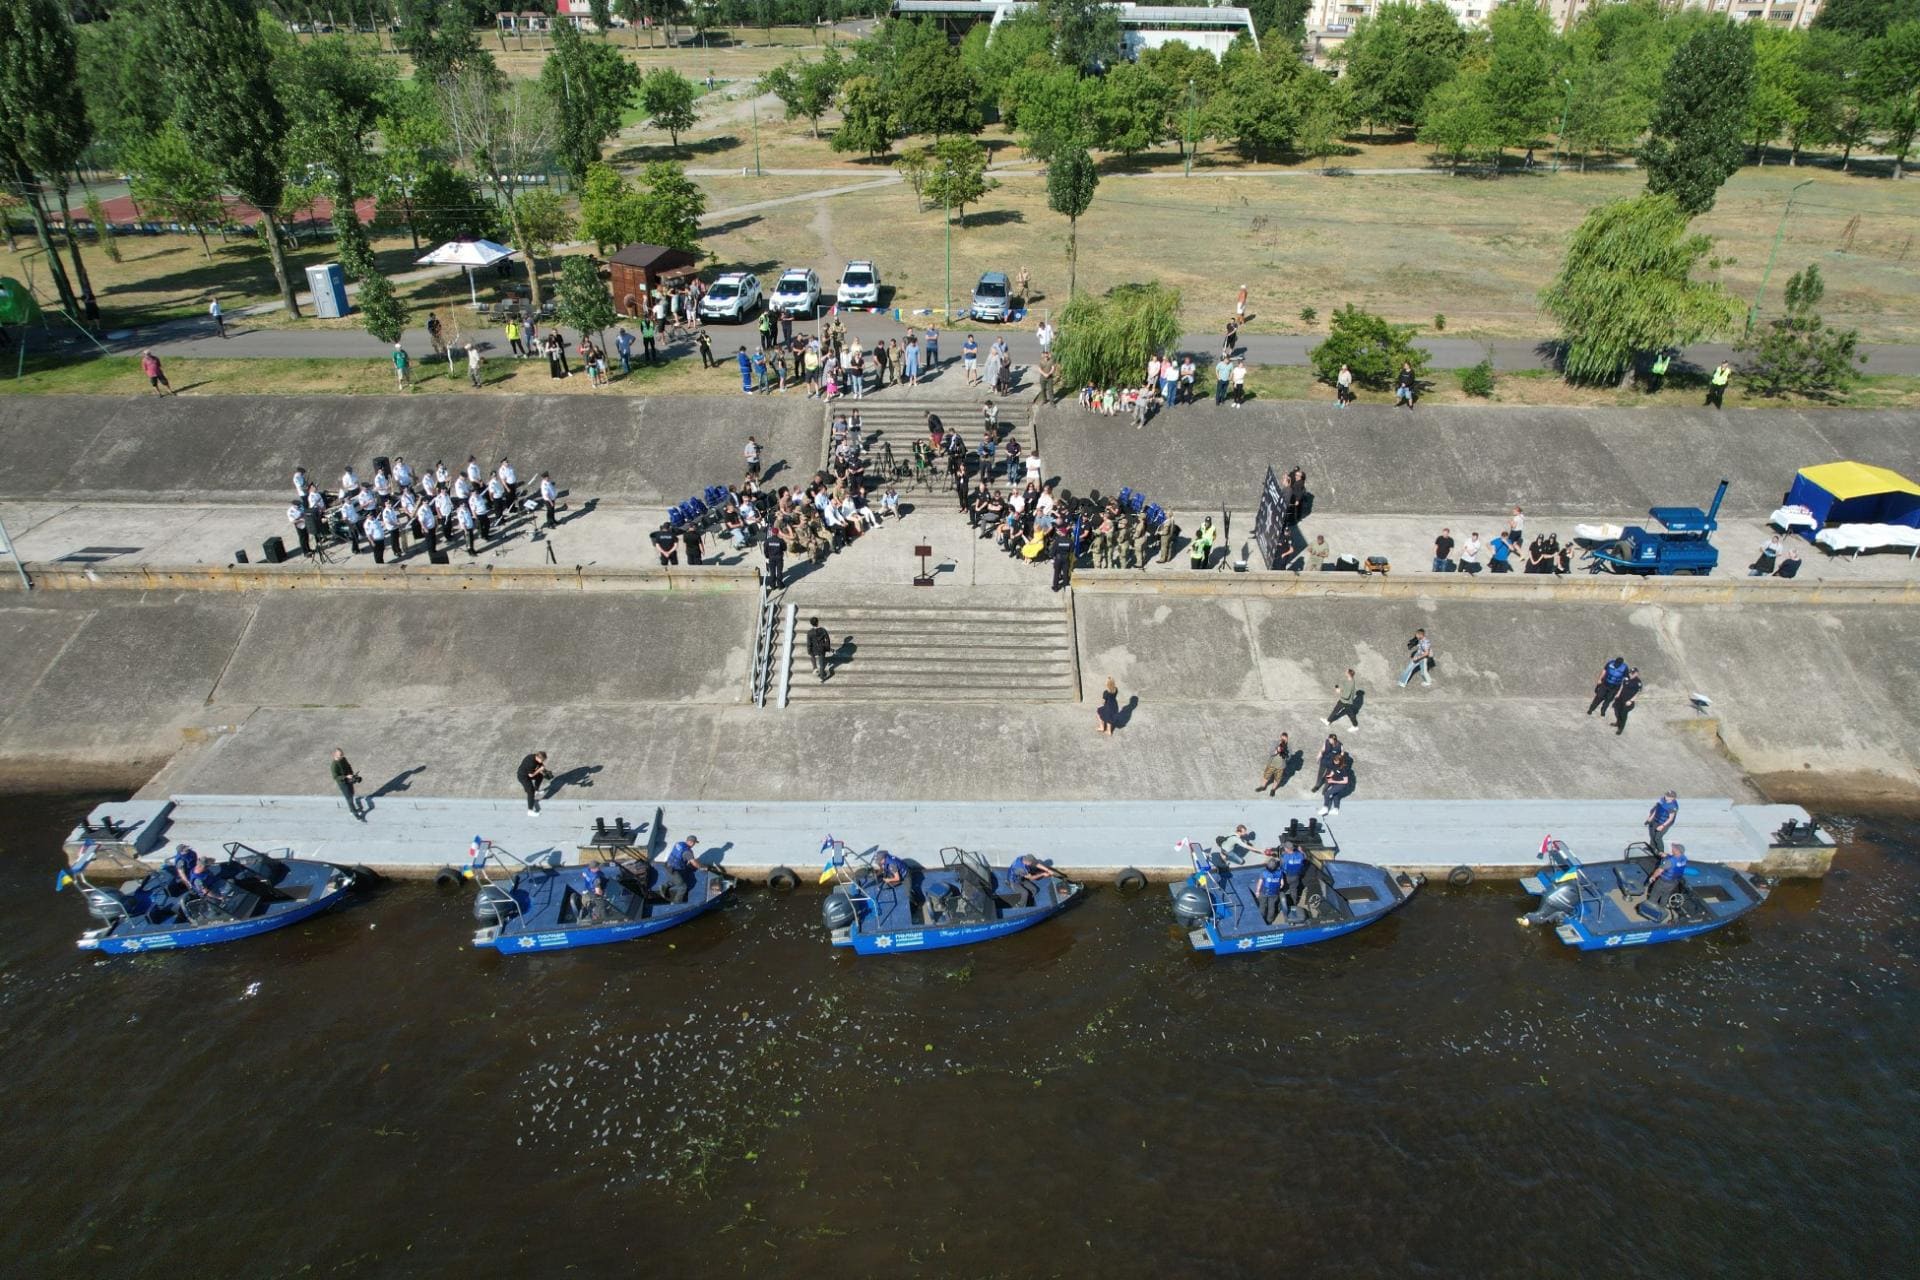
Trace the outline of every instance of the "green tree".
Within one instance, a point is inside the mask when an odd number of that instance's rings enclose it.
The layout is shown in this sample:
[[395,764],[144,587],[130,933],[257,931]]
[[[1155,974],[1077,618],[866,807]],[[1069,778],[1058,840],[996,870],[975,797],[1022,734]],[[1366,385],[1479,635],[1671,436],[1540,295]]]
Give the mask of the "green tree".
[[[648,16],[646,3],[642,0],[614,0],[613,6],[614,12],[628,23],[632,38],[632,42],[637,48],[639,40],[639,33],[644,19]],[[650,46],[653,38],[650,33]]]
[[1856,378],[1855,362],[1865,359],[1858,352],[1858,329],[1840,330],[1824,323],[1817,310],[1825,292],[1818,266],[1811,264],[1788,280],[1785,291],[1786,313],[1770,321],[1759,334],[1743,341],[1736,349],[1749,355],[1741,370],[1746,387],[1768,398],[1788,393],[1825,398],[1844,392]]
[[1160,141],[1165,135],[1170,103],[1163,84],[1136,63],[1120,62],[1099,79],[1092,116],[1094,145],[1126,155],[1138,153]]
[[1090,145],[1095,135],[1094,122],[1095,105],[1100,95],[1100,80],[1080,76],[1076,71],[1055,67],[1028,67],[1015,74],[1003,97],[1003,119],[1018,130],[1022,147],[1037,159],[1047,160],[1060,148]]
[[1394,0],[1358,22],[1338,53],[1346,68],[1344,76],[1358,119],[1392,129],[1418,126],[1432,93],[1457,73],[1468,48],[1468,35],[1445,5],[1433,0],[1420,5]]
[[10,170],[3,177],[26,192],[38,236],[64,309],[77,318],[92,294],[76,237],[69,230],[65,237],[75,274],[70,282],[52,245],[40,183],[54,193],[62,223],[70,226],[68,192],[81,156],[93,138],[85,104],[80,92],[74,31],[65,6],[56,0],[0,0],[0,167]]
[[1663,76],[1661,94],[1640,159],[1648,172],[1647,190],[1654,195],[1671,194],[1689,217],[1711,210],[1719,188],[1739,166],[1753,80],[1754,56],[1752,36],[1746,25],[1714,20],[1701,25],[1676,51]]
[[195,151],[179,127],[170,123],[130,149],[126,157],[132,176],[131,196],[146,215],[193,228],[200,238],[207,260],[213,260],[206,229],[223,227],[227,220],[217,172]]
[[1033,7],[1014,11],[996,25],[983,24],[974,30],[982,37],[977,45],[962,45],[962,60],[979,85],[984,102],[999,102],[1012,78],[1024,68],[1036,62],[1047,67],[1055,67],[1051,51],[1053,32],[1044,15]]
[[493,58],[481,45],[470,12],[457,0],[396,0],[397,21],[394,30],[395,43],[411,57],[416,77],[430,83],[447,77],[494,70]]
[[1857,78],[1860,41],[1826,30],[1813,30],[1800,45],[1792,86],[1794,109],[1788,132],[1790,166],[1797,163],[1803,148],[1829,146],[1847,141],[1851,86]]
[[924,195],[927,180],[933,169],[934,159],[930,148],[923,146],[915,146],[902,150],[896,163],[896,170],[902,178],[914,191],[916,198],[916,212],[925,211]]
[[1676,194],[1647,194],[1595,208],[1574,232],[1558,275],[1542,295],[1543,308],[1559,322],[1564,346],[1563,372],[1570,382],[1609,382],[1623,377],[1638,354],[1682,345],[1726,332],[1739,310],[1717,282],[1696,280],[1693,273],[1712,255],[1711,239],[1688,231],[1689,215]]
[[1748,109],[1747,136],[1751,139],[1757,163],[1764,166],[1767,146],[1784,133],[1805,123],[1801,108],[1802,51],[1807,38],[1804,32],[1762,24],[1754,32],[1754,74]]
[[636,230],[640,240],[696,253],[701,252],[698,240],[700,224],[705,214],[705,193],[686,174],[681,165],[657,160],[648,164],[643,171],[644,188],[640,195],[639,214]]
[[606,36],[612,32],[612,7],[611,0],[589,0],[589,12],[599,34]]
[[1913,13],[1911,0],[1825,0],[1813,23],[1815,29],[1867,39],[1882,37],[1898,21],[1911,17]]
[[1491,54],[1486,71],[1486,93],[1502,146],[1527,147],[1552,128],[1563,99],[1559,87],[1560,43],[1545,9],[1529,0],[1516,0],[1493,9],[1486,20]]
[[1920,126],[1920,20],[1893,23],[1884,36],[1870,43],[1863,59],[1862,81],[1870,104],[1869,116],[1884,135],[1886,149],[1894,158],[1894,178],[1905,178],[1905,162]]
[[1411,365],[1416,375],[1423,375],[1432,356],[1426,349],[1413,346],[1416,327],[1395,325],[1350,303],[1334,312],[1327,339],[1307,353],[1318,380],[1333,385],[1343,364],[1349,366],[1356,384],[1381,391],[1392,385],[1403,362]]
[[1291,50],[1272,45],[1258,53],[1245,42],[1237,42],[1222,59],[1220,89],[1209,106],[1209,134],[1231,141],[1242,155],[1252,158],[1272,157],[1289,149],[1298,133],[1299,103],[1292,85],[1297,76],[1320,74],[1306,69]]
[[1486,158],[1497,153],[1502,141],[1502,132],[1487,91],[1485,73],[1477,68],[1462,73],[1436,90],[1424,111],[1425,120],[1418,133],[1419,140],[1434,147],[1437,153],[1448,157],[1450,170],[1457,173],[1461,164]]
[[1564,78],[1568,82],[1561,105],[1565,122],[1558,141],[1562,151],[1577,158],[1583,171],[1588,156],[1596,152],[1624,152],[1645,132],[1659,93],[1661,76],[1672,51],[1668,24],[1656,4],[1637,2],[1609,4],[1587,11],[1568,36]]
[[868,75],[851,77],[842,87],[840,94],[841,123],[830,138],[829,147],[836,152],[859,152],[875,158],[889,151],[899,130],[899,116],[896,108],[877,80]]
[[672,147],[677,150],[679,134],[692,128],[698,119],[697,100],[699,95],[695,85],[679,72],[667,67],[656,67],[645,75],[639,86],[640,99],[652,127],[669,132]]
[[1251,0],[1247,5],[1257,32],[1263,41],[1271,38],[1281,43],[1297,45],[1304,39],[1306,18],[1313,8],[1312,0]]
[[577,223],[561,195],[549,189],[537,189],[522,193],[516,203],[517,218],[514,230],[514,247],[520,250],[528,262],[530,279],[538,279],[537,258],[549,255],[556,246],[572,238],[576,231]]
[[819,120],[833,104],[834,97],[847,74],[847,64],[831,45],[819,60],[810,60],[798,55],[765,74],[759,82],[760,91],[774,93],[783,104],[787,119],[803,118],[808,120],[812,137],[819,138]]
[[1297,144],[1302,154],[1322,161],[1322,173],[1326,171],[1325,160],[1345,150],[1344,138],[1353,121],[1352,96],[1343,84],[1316,76],[1304,76],[1297,80],[1297,97],[1301,105]]
[[590,42],[569,22],[557,22],[553,28],[553,49],[543,65],[539,82],[553,108],[555,145],[561,165],[576,182],[583,177],[589,165],[600,159],[602,144],[619,132],[623,114],[640,86],[641,76],[636,66],[605,41]]
[[966,206],[978,203],[986,194],[1001,184],[985,176],[987,153],[978,142],[966,137],[947,137],[933,147],[934,164],[926,182],[929,201],[936,201],[959,214],[959,225],[964,226]]
[[416,254],[421,250],[422,214],[426,199],[421,190],[431,167],[450,174],[445,162],[450,157],[446,147],[447,128],[430,85],[410,80],[390,85],[377,127],[382,148],[372,170],[380,178],[378,218],[384,225],[402,225],[408,228]]
[[1054,55],[1062,66],[1081,71],[1088,71],[1112,65],[1121,56],[1121,32],[1118,9],[1107,0],[1041,0],[1039,11],[1054,31]]
[[605,348],[604,329],[617,322],[618,316],[607,283],[601,279],[594,261],[588,257],[575,255],[563,260],[556,292],[556,315],[562,323],[584,334],[590,331],[597,334],[601,348]]
[[[540,85],[526,81],[508,81],[487,71],[471,71],[442,79],[438,85],[442,111],[457,150],[488,185],[501,206],[512,242],[523,247],[536,237],[524,219],[520,205],[527,195],[549,194],[537,187],[529,192],[526,180],[545,167],[552,149],[552,107]],[[529,271],[530,302],[536,313],[543,305],[538,272]]]
[[629,243],[643,240],[638,230],[643,217],[639,196],[613,166],[597,162],[590,167],[578,190],[580,234],[595,246],[596,252],[604,256]]
[[416,234],[435,244],[466,238],[501,238],[499,209],[483,198],[472,180],[440,161],[429,161],[413,182],[409,224]]
[[1117,285],[1103,295],[1075,294],[1061,312],[1053,353],[1059,362],[1061,384],[1106,387],[1137,385],[1146,362],[1153,354],[1175,348],[1181,334],[1179,290],[1158,283]]
[[356,200],[372,186],[366,171],[371,141],[396,82],[390,67],[366,46],[337,35],[321,37],[294,49],[274,65],[289,123],[288,154],[291,162],[316,164],[325,171],[332,205],[332,219],[344,269],[357,280],[372,270],[371,250],[356,211]]
[[1075,293],[1077,270],[1077,221],[1089,208],[1099,180],[1097,168],[1085,150],[1077,146],[1057,152],[1049,163],[1047,172],[1048,202],[1051,209],[1069,220],[1068,254],[1069,266],[1069,298]]
[[272,81],[268,50],[250,0],[171,0],[165,7],[166,70],[181,127],[197,152],[218,171],[226,185],[255,207],[262,219],[262,233],[288,315],[300,316],[284,249],[279,210],[286,187],[284,163],[288,122]]
[[890,90],[902,131],[911,134],[930,134],[939,139],[951,134],[975,134],[983,127],[979,86],[956,52],[944,42],[916,44],[902,55],[896,79]]
[[385,276],[374,271],[359,283],[356,299],[365,331],[386,344],[396,344],[400,342],[409,318],[408,308],[397,296],[391,284]]
[[172,115],[173,105],[163,79],[154,75],[162,56],[154,0],[124,0],[114,5],[111,21],[89,21],[75,28],[78,82],[97,136],[96,140],[116,161],[134,144],[163,128]]

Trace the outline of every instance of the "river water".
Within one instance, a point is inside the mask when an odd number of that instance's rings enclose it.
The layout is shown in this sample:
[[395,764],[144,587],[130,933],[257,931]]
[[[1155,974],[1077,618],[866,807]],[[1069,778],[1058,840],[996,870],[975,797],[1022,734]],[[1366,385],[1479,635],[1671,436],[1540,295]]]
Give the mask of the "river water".
[[1905,1272],[1920,1241],[1920,985],[1920,823],[1848,820],[1840,871],[1824,883],[1789,882],[1754,916],[1702,941],[1584,957],[1512,922],[1521,901],[1509,887],[1427,888],[1401,913],[1359,935],[1298,953],[1218,960],[1189,952],[1158,886],[1132,899],[1104,890],[1061,919],[985,949],[861,960],[826,945],[814,895],[743,894],[729,910],[652,941],[552,957],[513,960],[469,950],[470,898],[417,884],[385,885],[370,902],[270,937],[193,954],[101,960],[74,951],[82,904],[49,893],[65,826],[102,796],[0,797],[0,883],[10,904],[0,938],[1,1251],[9,1275],[222,1277],[439,1275],[1066,1276],[1877,1276]]

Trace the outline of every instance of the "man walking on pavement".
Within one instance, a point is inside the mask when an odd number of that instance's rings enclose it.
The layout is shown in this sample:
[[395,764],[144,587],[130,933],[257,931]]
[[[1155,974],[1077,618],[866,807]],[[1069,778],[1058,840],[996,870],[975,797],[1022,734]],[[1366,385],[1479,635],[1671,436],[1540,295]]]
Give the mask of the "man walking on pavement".
[[1723,408],[1724,395],[1731,378],[1732,370],[1731,364],[1723,360],[1716,368],[1711,376],[1710,385],[1705,404],[1716,409]]
[[225,328],[222,308],[218,297],[215,295],[210,298],[208,312],[214,324],[219,337],[225,339],[229,336]]
[[1344,679],[1336,685],[1337,701],[1325,722],[1330,726],[1344,714],[1353,726],[1357,728],[1357,713],[1364,696],[1364,690],[1359,686],[1355,669],[1348,666]]
[[471,384],[474,389],[481,389],[484,381],[482,369],[483,357],[478,341],[470,342],[467,348],[467,365]]
[[331,776],[346,802],[352,815],[358,820],[365,822],[365,813],[354,789],[363,780],[355,771],[341,749],[335,748],[332,753],[331,764]]
[[632,370],[631,357],[634,336],[622,325],[617,329],[615,344],[618,358],[623,375],[630,375]]
[[1424,629],[1417,629],[1407,644],[1411,657],[1398,682],[1399,687],[1406,688],[1417,671],[1426,687],[1431,687],[1432,682],[1428,673],[1432,660],[1432,644]]
[[828,631],[820,623],[818,617],[810,617],[807,638],[807,650],[818,679],[823,683],[829,678],[831,667],[832,642]]
[[516,771],[516,778],[525,793],[528,807],[527,812],[529,817],[538,816],[540,812],[537,792],[540,784],[550,778],[551,774],[546,765],[547,753],[543,751],[536,751],[523,758]]
[[1676,791],[1668,790],[1650,809],[1646,822],[1649,847],[1656,853],[1665,853],[1664,839],[1677,820],[1679,806]]
[[392,361],[396,371],[397,385],[400,390],[410,390],[410,359],[402,344],[395,343],[392,355]]
[[1622,735],[1629,715],[1635,704],[1643,685],[1637,668],[1629,667],[1627,674],[1613,700],[1613,708],[1616,719],[1616,736]]
[[1617,656],[1606,663],[1593,690],[1593,697],[1586,713],[1589,717],[1598,709],[1601,713],[1603,721],[1610,712],[1630,669],[1623,657]]

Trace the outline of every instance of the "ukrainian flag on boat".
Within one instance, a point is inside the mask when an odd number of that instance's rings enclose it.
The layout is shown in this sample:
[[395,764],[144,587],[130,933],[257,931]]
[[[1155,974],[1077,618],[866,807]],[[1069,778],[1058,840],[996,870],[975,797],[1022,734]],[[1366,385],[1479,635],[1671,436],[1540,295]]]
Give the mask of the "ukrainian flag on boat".
[[461,871],[462,877],[469,880],[475,877],[486,861],[487,842],[477,834],[469,847],[469,862]]
[[818,883],[825,884],[833,880],[836,869],[844,862],[844,851],[839,842],[829,834],[823,841],[820,852],[826,855],[823,861]]
[[83,841],[80,856],[71,867],[63,868],[56,876],[56,893],[77,882],[80,875],[97,856],[98,848],[97,842],[90,839]]

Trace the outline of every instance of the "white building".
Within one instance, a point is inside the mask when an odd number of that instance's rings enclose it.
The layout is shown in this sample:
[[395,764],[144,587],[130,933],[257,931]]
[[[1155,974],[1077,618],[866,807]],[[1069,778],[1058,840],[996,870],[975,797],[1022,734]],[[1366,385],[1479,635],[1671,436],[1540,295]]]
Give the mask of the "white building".
[[[1173,6],[1121,3],[1111,6],[1118,11],[1125,52],[1135,58],[1141,50],[1179,41],[1219,56],[1242,34],[1259,44],[1249,9],[1225,6]],[[996,26],[1021,8],[1032,7],[1026,0],[893,0],[891,11],[895,17],[922,17],[936,19],[959,34],[983,21]]]

